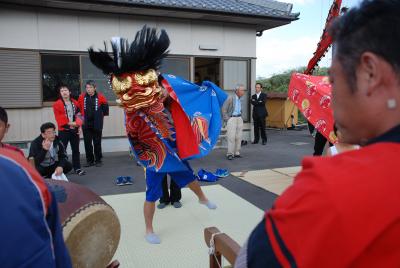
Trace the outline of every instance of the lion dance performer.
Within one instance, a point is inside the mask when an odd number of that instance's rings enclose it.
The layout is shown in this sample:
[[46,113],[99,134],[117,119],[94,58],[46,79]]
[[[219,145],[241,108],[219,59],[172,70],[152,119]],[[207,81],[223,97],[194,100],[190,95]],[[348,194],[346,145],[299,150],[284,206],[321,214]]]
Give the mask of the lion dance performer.
[[142,30],[137,33],[132,43],[120,38],[114,38],[112,42],[113,58],[108,54],[106,46],[104,51],[95,51],[90,47],[89,52],[91,62],[109,76],[112,88],[117,97],[117,102],[123,107],[125,114],[127,135],[135,156],[145,169],[147,189],[144,205],[144,214],[146,229],[145,239],[152,244],[160,244],[160,237],[154,233],[152,222],[155,210],[155,203],[162,195],[162,179],[168,173],[175,182],[181,187],[187,186],[199,197],[199,202],[211,209],[216,209],[216,205],[205,196],[187,160],[204,156],[211,151],[218,139],[221,127],[221,120],[220,109],[227,96],[221,89],[211,82],[206,81],[200,86],[175,76],[157,73],[162,61],[167,55],[170,42],[166,30],[161,30],[160,35],[156,29],[144,26]]

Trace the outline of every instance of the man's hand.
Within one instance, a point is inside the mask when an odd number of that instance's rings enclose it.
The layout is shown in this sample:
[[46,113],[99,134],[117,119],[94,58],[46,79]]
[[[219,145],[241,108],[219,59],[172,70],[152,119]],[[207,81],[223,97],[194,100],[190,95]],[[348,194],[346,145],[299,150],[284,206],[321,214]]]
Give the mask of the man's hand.
[[68,125],[72,127],[77,127],[78,126],[76,122],[75,121],[73,122],[69,122]]
[[43,139],[42,145],[43,149],[47,151],[50,149],[51,145],[51,141],[47,139],[45,139],[44,141]]
[[55,174],[56,176],[60,176],[63,172],[63,168],[60,166],[55,169]]

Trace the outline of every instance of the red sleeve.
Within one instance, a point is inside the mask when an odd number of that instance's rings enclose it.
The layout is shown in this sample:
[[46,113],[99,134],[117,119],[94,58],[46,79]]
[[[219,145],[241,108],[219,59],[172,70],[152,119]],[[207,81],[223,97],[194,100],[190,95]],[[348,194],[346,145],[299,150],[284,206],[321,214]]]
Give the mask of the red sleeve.
[[100,106],[102,104],[107,104],[107,100],[105,96],[103,94],[99,93],[98,95],[99,101]]
[[199,154],[200,152],[199,148],[195,141],[196,141],[195,135],[188,116],[184,111],[179,102],[175,93],[172,88],[169,84],[167,80],[163,79],[162,82],[163,87],[168,91],[172,99],[171,104],[171,113],[173,120],[176,133],[177,152],[180,158],[183,159]]
[[80,110],[81,115],[84,116],[84,94],[81,94],[78,99],[78,106]]
[[17,152],[24,157],[25,157],[25,156],[22,150],[17,147],[7,144],[3,144],[3,148],[6,149],[12,150],[16,152]]
[[64,127],[63,126],[67,125],[69,121],[65,113],[64,105],[62,104],[61,100],[57,100],[53,105],[53,110],[56,122],[59,130],[63,130]]
[[14,161],[25,170],[30,176],[31,181],[37,188],[38,189],[42,199],[44,203],[44,207],[46,208],[46,215],[52,201],[51,198],[51,193],[50,193],[44,180],[32,165],[22,156],[18,153],[7,149],[4,149],[0,148],[0,155],[3,155],[13,160]]
[[196,155],[200,153],[198,146],[194,141],[196,140],[189,119],[181,107],[176,101],[172,101],[171,106],[171,112],[174,123],[176,134],[176,141],[179,158],[184,159]]

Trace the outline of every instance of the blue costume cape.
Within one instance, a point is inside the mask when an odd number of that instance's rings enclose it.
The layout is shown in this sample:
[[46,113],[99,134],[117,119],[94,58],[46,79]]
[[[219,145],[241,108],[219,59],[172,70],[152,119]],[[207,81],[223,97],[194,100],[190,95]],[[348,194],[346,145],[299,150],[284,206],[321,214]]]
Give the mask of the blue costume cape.
[[[179,105],[187,117],[187,122],[173,122],[171,130],[173,134],[172,139],[162,137],[158,128],[146,114],[140,111],[136,114],[142,118],[157,136],[158,140],[162,143],[159,147],[163,148],[156,151],[165,154],[165,158],[161,159],[162,163],[158,167],[154,165],[150,165],[150,161],[142,161],[139,156],[143,153],[134,148],[135,141],[130,139],[132,150],[136,157],[143,166],[152,171],[161,172],[171,172],[187,170],[187,166],[181,161],[185,160],[199,158],[207,155],[214,147],[218,139],[222,125],[221,108],[227,97],[226,93],[212,82],[208,81],[204,81],[201,86],[168,73],[161,76],[171,86],[168,90],[171,96]],[[184,128],[194,133],[188,133],[187,137],[193,137],[196,139],[187,142],[195,142],[198,147],[197,153],[193,154],[181,159],[178,153],[175,138],[175,124],[185,124]],[[166,118],[171,124],[171,119]]]

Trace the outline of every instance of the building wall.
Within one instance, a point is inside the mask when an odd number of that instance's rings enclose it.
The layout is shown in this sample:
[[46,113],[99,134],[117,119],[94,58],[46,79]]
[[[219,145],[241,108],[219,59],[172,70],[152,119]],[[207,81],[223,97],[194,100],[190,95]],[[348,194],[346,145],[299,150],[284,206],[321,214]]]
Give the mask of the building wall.
[[[40,134],[40,125],[46,122],[52,122],[56,124],[53,112],[52,107],[43,107],[45,108],[33,109],[7,109],[9,120],[11,126],[5,138],[5,142],[16,142],[31,141]],[[119,107],[115,106],[111,106],[109,116],[105,117],[104,124],[103,135],[106,137],[116,137],[125,136],[124,117],[123,110]]]
[[[255,29],[247,26],[225,24],[215,22],[211,23],[186,20],[159,18],[150,18],[134,16],[105,14],[42,9],[38,8],[30,10],[13,9],[0,6],[0,47],[42,50],[86,51],[88,47],[103,48],[103,40],[108,40],[114,36],[121,36],[132,40],[137,32],[144,24],[166,29],[171,39],[170,53],[178,55],[194,55],[217,56],[244,57],[254,58],[256,54],[256,40]],[[200,50],[200,46],[218,50]]]
[[[144,24],[166,29],[171,39],[170,53],[176,55],[217,57],[226,58],[252,59],[249,68],[249,83],[254,89],[255,76],[256,38],[255,29],[245,26],[220,23],[210,23],[187,20],[106,14],[72,11],[66,11],[37,8],[28,9],[4,7],[0,4],[0,48],[33,50],[41,52],[51,51],[70,52],[86,52],[88,47],[103,48],[103,41],[115,36],[126,37],[132,41],[135,34]],[[6,142],[29,142],[39,134],[39,128],[41,124],[48,121],[55,122],[51,107],[41,107],[43,108],[8,109],[11,127],[5,139]],[[114,138],[125,136],[122,110],[113,105],[110,109],[110,116],[105,119],[103,137]],[[250,140],[250,124],[246,124],[245,138]],[[217,50],[203,50],[199,47],[211,48]]]

